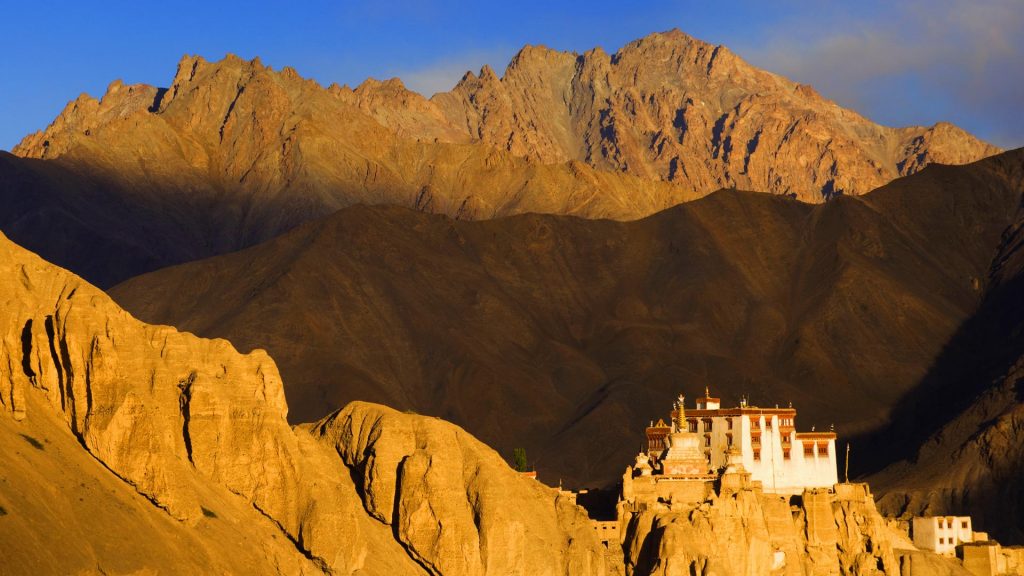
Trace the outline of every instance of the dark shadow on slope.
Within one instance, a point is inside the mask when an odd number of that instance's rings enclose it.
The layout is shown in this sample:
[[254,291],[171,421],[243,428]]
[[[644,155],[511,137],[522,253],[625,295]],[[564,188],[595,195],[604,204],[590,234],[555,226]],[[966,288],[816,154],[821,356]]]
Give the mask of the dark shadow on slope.
[[[915,386],[894,408],[891,424],[877,433],[851,439],[857,453],[872,455],[855,463],[857,475],[870,474],[895,461],[904,460],[913,462],[921,445],[954,418],[969,408],[991,387],[1004,379],[1012,367],[1024,354],[1024,269],[1006,267],[1024,244],[1024,230],[1019,219],[1015,227],[1008,228],[992,263],[990,274],[991,284],[976,313],[961,326],[947,344],[919,386]],[[1019,383],[1018,398],[1022,397]]]
[[892,413],[892,423],[878,432],[851,438],[854,456],[851,460],[851,475],[860,476],[877,472],[887,465],[902,460],[914,462],[920,446],[954,418],[970,407],[983,393],[999,382],[1024,352],[1024,275],[1019,275],[1009,281],[993,288],[985,298],[977,312],[964,323],[943,350],[920,384],[898,402]]

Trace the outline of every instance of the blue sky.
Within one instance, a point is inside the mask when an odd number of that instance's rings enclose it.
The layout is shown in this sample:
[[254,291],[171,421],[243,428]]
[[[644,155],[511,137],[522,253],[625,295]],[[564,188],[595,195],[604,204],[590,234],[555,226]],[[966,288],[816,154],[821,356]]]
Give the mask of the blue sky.
[[467,70],[490,64],[500,73],[512,55],[524,44],[542,44],[556,49],[583,51],[598,45],[610,52],[650,32],[677,28],[706,41],[726,45],[754,64],[816,87],[823,94],[885,125],[929,124],[949,120],[998,145],[1006,147],[1024,146],[1024,3],[1020,0],[936,0],[835,2],[794,0],[713,2],[681,1],[610,2],[606,0],[533,2],[322,1],[250,2],[6,2],[0,31],[0,149],[10,149],[25,134],[45,127],[67,102],[83,91],[99,97],[112,79],[167,86],[183,53],[217,59],[230,52],[279,68],[288,65],[326,85],[331,82],[357,84],[367,77],[401,76],[410,87],[428,93],[449,88]]

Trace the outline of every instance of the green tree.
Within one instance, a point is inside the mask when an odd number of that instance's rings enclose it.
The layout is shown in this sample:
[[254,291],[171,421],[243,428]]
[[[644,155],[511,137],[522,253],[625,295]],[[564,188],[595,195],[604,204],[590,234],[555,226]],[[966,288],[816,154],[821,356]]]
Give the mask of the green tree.
[[526,452],[524,448],[515,448],[513,451],[513,467],[516,471],[523,472],[528,471],[528,466]]

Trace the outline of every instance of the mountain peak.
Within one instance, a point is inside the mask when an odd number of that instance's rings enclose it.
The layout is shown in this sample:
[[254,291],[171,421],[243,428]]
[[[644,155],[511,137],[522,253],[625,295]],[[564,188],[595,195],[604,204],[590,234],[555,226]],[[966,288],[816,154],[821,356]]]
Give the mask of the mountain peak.
[[[511,60],[501,78],[489,64],[465,74],[453,90],[427,99],[407,89],[399,79],[365,81],[352,95],[339,88],[325,89],[288,66],[277,73],[257,58],[247,61],[231,53],[212,63],[195,54],[183,56],[168,90],[113,82],[99,107],[84,99],[69,109],[43,133],[28,137],[15,150],[19,155],[54,158],[88,141],[115,119],[152,112],[187,140],[218,150],[233,133],[243,154],[225,151],[226,158],[246,158],[247,168],[238,167],[238,179],[255,165],[276,174],[270,181],[288,181],[277,173],[289,162],[280,161],[282,139],[302,147],[303,141],[287,135],[298,120],[322,133],[351,134],[359,131],[364,144],[367,134],[442,143],[473,142],[545,165],[576,161],[602,172],[621,172],[646,180],[670,182],[697,196],[726,186],[795,195],[805,200],[821,201],[839,193],[860,194],[932,162],[965,163],[999,151],[950,125],[893,129],[878,125],[821,97],[813,89],[751,66],[723,46],[714,46],[675,29],[654,33],[623,46],[611,58],[599,47],[580,55],[527,44]],[[332,108],[341,100],[360,109],[363,119]],[[341,116],[354,124],[333,127]],[[224,159],[209,159],[210,165],[224,166]],[[622,201],[623,208],[637,205],[631,200]],[[340,141],[323,150],[339,150]]]
[[499,78],[493,69],[489,64],[484,64],[480,70],[479,79],[484,82],[494,82],[499,80]]

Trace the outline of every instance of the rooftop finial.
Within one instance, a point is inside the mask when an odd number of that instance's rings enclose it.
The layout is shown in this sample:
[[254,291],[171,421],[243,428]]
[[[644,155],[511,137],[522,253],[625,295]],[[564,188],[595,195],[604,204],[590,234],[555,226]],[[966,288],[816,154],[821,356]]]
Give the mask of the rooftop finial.
[[685,411],[684,406],[685,402],[685,398],[683,394],[679,394],[677,402],[677,411],[676,426],[678,431],[683,431],[686,423],[685,416]]
[[705,388],[705,398],[710,398],[710,395],[709,388],[707,385]]

